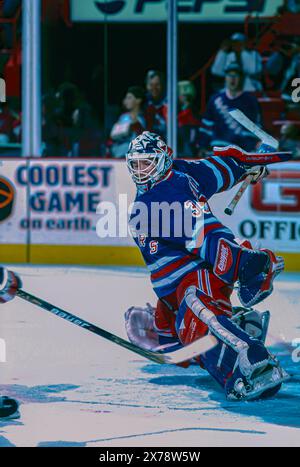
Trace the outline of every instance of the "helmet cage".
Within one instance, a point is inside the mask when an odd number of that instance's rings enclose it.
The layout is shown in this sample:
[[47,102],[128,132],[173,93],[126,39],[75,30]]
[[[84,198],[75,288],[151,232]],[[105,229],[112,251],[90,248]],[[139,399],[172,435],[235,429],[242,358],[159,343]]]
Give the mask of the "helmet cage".
[[150,132],[145,131],[134,140],[130,144],[128,152],[126,155],[126,160],[129,172],[134,182],[137,186],[138,190],[146,191],[152,187],[157,182],[162,179],[169,170],[173,162],[173,152],[165,143],[160,136]]
[[133,180],[137,184],[145,184],[149,182],[149,181],[154,182],[158,181],[165,172],[165,156],[161,153],[144,154],[136,153],[129,153],[127,156],[127,163],[129,171]]

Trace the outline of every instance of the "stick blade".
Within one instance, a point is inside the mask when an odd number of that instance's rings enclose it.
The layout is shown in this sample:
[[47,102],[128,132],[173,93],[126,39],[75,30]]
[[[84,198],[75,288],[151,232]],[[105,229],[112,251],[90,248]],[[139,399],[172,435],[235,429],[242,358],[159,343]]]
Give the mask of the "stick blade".
[[258,126],[246,116],[243,112],[238,109],[233,109],[229,111],[229,115],[233,118],[245,128],[249,131],[251,132],[259,139],[264,143],[269,145],[277,150],[279,146],[279,142],[274,138]]
[[189,360],[195,357],[207,352],[216,346],[218,343],[217,339],[213,335],[208,335],[202,338],[201,338],[190,344],[176,351],[167,353],[160,355],[163,357],[164,363],[168,363],[173,364],[181,363]]

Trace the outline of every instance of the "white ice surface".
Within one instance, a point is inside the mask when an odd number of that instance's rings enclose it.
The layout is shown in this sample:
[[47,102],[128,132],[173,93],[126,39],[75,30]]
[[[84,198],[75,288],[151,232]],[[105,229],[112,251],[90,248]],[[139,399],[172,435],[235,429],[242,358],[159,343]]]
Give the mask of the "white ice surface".
[[[19,299],[0,307],[0,337],[7,341],[7,363],[0,363],[0,393],[16,397],[20,402],[21,417],[18,421],[0,422],[0,446],[243,446],[300,446],[300,364],[292,363],[290,342],[300,336],[300,275],[284,275],[277,280],[275,293],[259,308],[272,310],[269,344],[277,348],[284,365],[292,375],[291,382],[287,383],[279,395],[272,400],[250,403],[235,403],[226,401],[222,392],[208,374],[194,366],[187,369],[155,364]],[[140,305],[155,301],[146,270],[52,267],[14,267],[23,277],[24,289],[125,338],[123,313],[131,304]]]

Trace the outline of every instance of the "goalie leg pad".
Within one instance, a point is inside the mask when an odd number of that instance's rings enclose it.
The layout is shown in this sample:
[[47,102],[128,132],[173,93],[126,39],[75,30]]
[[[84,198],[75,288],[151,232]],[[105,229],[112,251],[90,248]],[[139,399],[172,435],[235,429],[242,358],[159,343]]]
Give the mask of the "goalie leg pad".
[[226,283],[218,278],[210,271],[205,269],[193,272],[187,275],[180,285],[177,290],[178,303],[180,304],[177,314],[175,324],[177,333],[182,343],[186,345],[207,334],[208,328],[206,324],[195,316],[186,300],[187,294],[187,290],[192,289],[198,290],[203,292],[203,297],[206,297],[207,306],[214,310],[214,314],[224,314],[231,317],[231,308],[230,297],[232,290]]
[[[226,381],[225,388],[225,392],[228,400],[236,401],[245,400],[254,401],[252,400],[264,399],[272,397],[280,390],[283,382],[287,381],[290,377],[280,365],[277,359],[266,350],[261,343],[261,349],[257,346],[252,346],[248,349],[242,352],[238,357],[239,364],[236,368],[231,377]],[[246,362],[246,368],[249,368],[249,362],[253,361],[253,372],[246,376],[243,367],[244,359]]]
[[249,400],[274,395],[280,388],[282,383],[289,377],[280,366],[278,361],[269,353],[262,342],[250,336],[225,315],[212,299],[195,287],[190,287],[186,292],[185,301],[188,309],[192,311],[197,319],[204,323],[212,334],[218,339],[219,343],[214,349],[201,356],[201,364],[225,390],[227,398],[231,400]]
[[159,299],[154,313],[154,327],[160,338],[171,338],[177,336],[175,328],[175,321],[176,317],[175,313],[177,304],[175,294],[172,294],[164,299],[163,300]]
[[242,307],[233,307],[233,315],[232,320],[242,329],[249,335],[259,340],[264,343],[266,339],[267,334],[270,320],[270,312],[268,311],[261,312],[250,308],[250,309]]

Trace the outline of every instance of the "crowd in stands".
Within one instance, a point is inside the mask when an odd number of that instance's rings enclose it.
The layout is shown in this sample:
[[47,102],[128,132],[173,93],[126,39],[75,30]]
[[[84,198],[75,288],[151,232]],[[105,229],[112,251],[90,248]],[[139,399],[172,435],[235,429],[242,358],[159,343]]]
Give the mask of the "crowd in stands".
[[[18,9],[21,5],[21,0],[2,0],[0,3],[0,16],[1,18],[9,20],[14,17]],[[11,22],[2,22],[0,30],[1,44],[1,48],[7,49],[11,49],[13,45],[13,28]]]
[[278,9],[278,13],[282,14],[286,12],[294,13],[296,14],[300,13],[300,0],[284,0],[283,5],[283,6]]
[[[133,85],[126,90],[119,115],[107,134],[101,129],[97,119],[88,103],[81,94],[77,86],[71,83],[64,83],[57,89],[43,98],[43,131],[44,155],[50,157],[101,157],[124,158],[130,141],[144,130],[154,131],[166,139],[167,127],[167,114],[168,110],[164,75],[160,71],[151,70],[146,73],[145,86]],[[206,157],[214,146],[233,144],[243,147],[246,151],[254,151],[257,145],[257,139],[233,119],[228,112],[231,108],[238,108],[259,125],[264,125],[263,114],[259,97],[264,95],[264,76],[268,73],[259,52],[252,53],[245,48],[245,37],[240,34],[236,34],[230,39],[239,46],[225,53],[222,47],[218,53],[211,69],[212,94],[208,100],[205,112],[201,115],[196,104],[197,92],[195,84],[188,80],[178,81],[178,157]],[[280,137],[282,150],[293,150],[295,157],[300,158],[300,112],[298,119],[299,106],[292,102],[290,92],[282,117],[283,122],[276,136]],[[295,75],[300,76],[300,63],[299,56],[296,52],[290,60],[290,66],[284,68],[283,80],[277,86],[278,92],[284,97],[280,87],[289,88]],[[292,111],[296,114],[295,121],[284,120],[284,113]],[[274,59],[270,55],[267,64]]]
[[[300,36],[277,37],[272,50],[265,54],[255,48],[244,34],[236,32],[229,39],[225,39],[216,54],[210,70],[210,78],[209,82],[211,94],[207,101],[205,112],[201,116],[196,106],[197,94],[195,83],[188,80],[178,82],[178,157],[186,156],[193,157],[206,157],[213,146],[220,145],[236,144],[248,151],[253,151],[257,146],[257,139],[231,118],[228,112],[230,108],[238,108],[259,125],[264,126],[279,139],[282,150],[291,150],[296,158],[300,158],[300,106],[292,97],[294,78],[300,79]],[[123,102],[124,111],[112,129],[110,137],[108,155],[112,157],[124,157],[128,143],[134,136],[146,129],[154,131],[165,137],[167,122],[167,105],[164,76],[159,71],[148,71],[146,78],[146,90],[137,85],[129,88]],[[287,12],[300,13],[300,0],[287,0],[279,13]]]
[[19,143],[21,140],[21,113],[13,108],[13,102],[9,105],[6,103],[0,103],[0,145],[6,145],[10,143]]
[[104,139],[96,119],[89,104],[81,93],[78,87],[74,83],[66,82],[61,84],[57,90],[53,90],[43,97],[43,104],[42,109],[43,119],[42,123],[43,155],[50,157],[90,157],[105,156],[105,148]]
[[[133,86],[129,88],[123,101],[123,106],[125,111],[114,125],[111,132],[108,146],[110,155],[114,157],[123,157],[125,156],[130,140],[145,130],[152,131],[160,135],[165,139],[167,135],[167,114],[168,110],[165,89],[165,80],[162,72],[155,70],[150,70],[146,76],[146,88],[139,86]],[[196,89],[192,82],[187,80],[178,82],[178,156],[191,155],[196,155],[196,146],[198,139],[201,121],[195,106],[194,102],[196,95]]]
[[[281,149],[293,151],[295,158],[300,158],[300,112],[299,103],[292,99],[293,85],[295,78],[300,78],[300,35],[277,35],[271,48],[266,52],[258,47],[258,41],[252,40],[240,32],[236,32],[228,38],[224,39],[216,53],[208,73],[206,106],[205,111],[199,112],[199,99],[202,92],[198,82],[185,79],[178,82],[178,157],[207,157],[213,146],[233,144],[243,147],[246,151],[254,151],[258,141],[228,114],[229,108],[237,108],[243,111],[251,120],[264,127],[281,141]],[[124,158],[130,141],[144,130],[150,130],[166,138],[168,107],[165,76],[160,70],[149,70],[145,76],[145,82],[131,85],[125,90],[118,118],[108,114],[105,129],[94,109],[77,85],[71,82],[65,82],[43,96],[42,119],[43,157],[101,157]],[[20,102],[8,99],[6,103],[0,103],[0,146],[21,141],[21,119]],[[0,0],[0,16],[12,19],[20,5],[20,0]],[[11,24],[0,24],[0,52],[13,46]],[[279,15],[300,13],[300,0],[284,0],[283,5],[278,11]],[[43,0],[46,7],[52,8],[52,2]],[[61,8],[66,3],[62,0],[59,4]],[[2,66],[0,53],[0,75]]]
[[208,103],[206,111],[202,119],[200,130],[199,146],[203,152],[209,148],[215,146],[225,146],[232,144],[242,147],[247,151],[251,151],[255,149],[257,141],[253,134],[246,130],[237,122],[233,119],[229,113],[230,109],[235,108],[240,110],[244,113],[253,121],[260,126],[261,122],[261,114],[257,98],[253,93],[247,91],[246,76],[241,65],[237,62],[230,61],[224,71],[225,79],[225,87],[211,97]]
[[[7,97],[5,102],[0,102],[0,145],[6,145],[12,143],[19,143],[21,140],[21,124],[20,99],[16,97]],[[12,23],[10,21],[15,15],[21,4],[21,0],[2,0],[0,3],[0,18],[4,21],[0,23],[0,77],[4,79],[4,68],[9,60],[14,44],[14,32]]]
[[[212,67],[211,72],[214,78],[224,79],[226,70],[231,63],[238,63],[244,74],[244,82],[243,87],[244,91],[254,92],[263,90],[261,79],[263,66],[262,63],[262,56],[255,50],[247,48],[247,39],[245,35],[241,33],[234,33],[229,40],[227,39],[223,42],[220,49],[217,54]],[[222,85],[222,80],[220,84]]]
[[[229,108],[237,108],[243,111],[248,117],[259,125],[266,126],[268,131],[273,132],[276,137],[280,138],[282,149],[293,151],[295,157],[300,158],[300,113],[299,104],[292,99],[292,85],[295,78],[300,78],[300,36],[277,37],[273,49],[267,54],[260,53],[249,41],[245,34],[236,31],[229,39],[225,39],[216,54],[210,70],[210,88],[211,94],[207,101],[205,112],[201,116],[196,106],[197,96],[195,83],[187,80],[178,82],[178,156],[205,157],[214,145],[236,144],[249,151],[255,150],[258,141],[239,124],[231,118],[228,112]],[[146,90],[136,86],[129,88],[123,103],[124,111],[111,130],[109,155],[113,157],[124,157],[124,152],[130,139],[145,129],[153,130],[165,137],[167,121],[167,103],[163,75],[157,71],[149,71],[146,78]],[[300,0],[284,1],[284,6],[279,13],[282,14],[286,11],[297,13],[300,8]],[[274,103],[275,109],[267,110]],[[275,99],[268,99],[271,95]]]
[[143,107],[145,100],[145,92],[143,88],[139,86],[129,87],[123,101],[123,105],[125,112],[121,114],[111,131],[109,144],[110,152],[113,157],[124,157],[128,148],[128,146],[131,140],[143,132],[146,128],[146,118],[143,111]]

